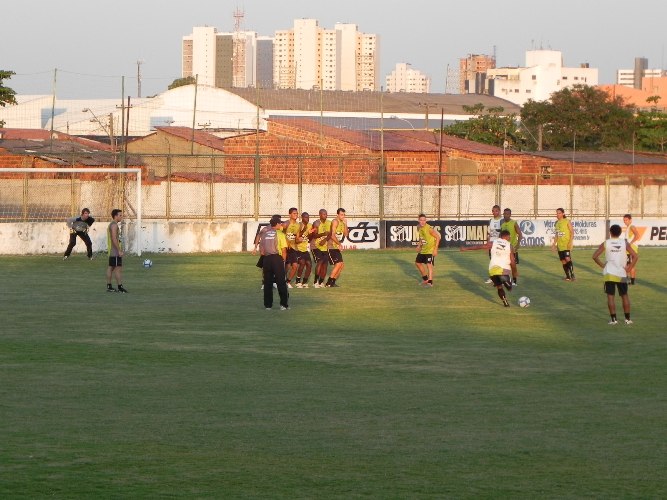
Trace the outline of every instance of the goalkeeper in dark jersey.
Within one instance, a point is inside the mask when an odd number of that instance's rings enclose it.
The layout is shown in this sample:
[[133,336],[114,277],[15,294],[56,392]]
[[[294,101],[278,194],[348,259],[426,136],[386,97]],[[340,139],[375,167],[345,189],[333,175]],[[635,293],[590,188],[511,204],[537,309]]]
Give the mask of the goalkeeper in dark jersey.
[[77,241],[77,237],[81,238],[86,246],[88,259],[92,260],[93,256],[92,247],[92,242],[88,234],[88,230],[95,220],[94,218],[90,216],[90,210],[87,208],[83,208],[79,217],[71,218],[67,220],[67,225],[70,231],[69,243],[64,254],[63,260],[67,260],[69,257]]

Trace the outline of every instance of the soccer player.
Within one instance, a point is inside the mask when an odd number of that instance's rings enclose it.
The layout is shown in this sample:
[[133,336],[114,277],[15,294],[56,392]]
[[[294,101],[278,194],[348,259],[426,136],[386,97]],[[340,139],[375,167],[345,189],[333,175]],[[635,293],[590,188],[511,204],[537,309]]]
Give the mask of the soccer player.
[[336,217],[331,223],[330,237],[328,243],[328,248],[329,260],[333,267],[325,287],[337,287],[336,281],[339,277],[343,269],[344,265],[342,253],[342,243],[344,239],[348,237],[348,228],[346,218],[346,212],[344,208],[338,208]]
[[301,214],[301,221],[296,239],[297,253],[297,261],[298,265],[297,269],[296,288],[308,288],[308,282],[312,267],[312,262],[309,250],[309,244],[314,232],[313,225],[309,221],[309,215],[306,211]]
[[317,232],[314,237],[315,244],[315,248],[314,252],[316,260],[316,269],[314,287],[316,288],[320,288],[324,287],[324,279],[327,273],[329,260],[328,253],[328,241],[330,237],[331,227],[331,221],[327,220],[328,214],[325,209],[320,209],[319,214],[319,218],[317,226]]
[[[92,242],[88,234],[88,230],[96,220],[90,216],[90,210],[87,208],[83,208],[79,217],[68,219],[67,224],[70,229],[69,243],[64,254],[63,260],[67,260],[69,257],[77,241],[77,237],[81,238],[85,245],[87,250],[87,255],[89,260],[93,260]],[[75,224],[78,222],[84,222],[85,224]]]
[[288,288],[293,288],[291,281],[297,273],[297,262],[298,258],[297,253],[297,246],[296,239],[300,228],[300,224],[298,220],[298,209],[294,207],[289,209],[289,221],[286,225],[285,234],[288,246],[287,251],[287,255],[285,263],[286,269],[286,282]]
[[280,309],[284,311],[289,309],[288,301],[289,294],[285,277],[285,262],[287,255],[287,249],[288,245],[286,240],[285,233],[281,230],[283,225],[280,215],[274,215],[270,221],[270,227],[262,234],[259,245],[261,255],[264,257],[263,262],[263,272],[265,285],[264,289],[263,298],[264,305],[267,310],[271,310],[273,302],[273,284],[277,282],[277,287],[280,299]]
[[[128,293],[122,284],[122,258],[124,254],[122,247],[122,238],[120,224],[123,215],[121,209],[113,209],[111,213],[112,221],[108,226],[107,231],[108,265],[106,273],[107,283],[107,292],[113,292]],[[112,277],[116,280],[117,290],[112,287]]]
[[557,220],[554,229],[555,233],[552,243],[552,250],[558,250],[558,254],[565,273],[565,281],[574,281],[575,279],[571,254],[574,238],[574,230],[570,221],[567,219],[563,208],[557,208],[556,213]]
[[[604,281],[604,288],[607,295],[607,303],[610,316],[609,326],[618,324],[616,313],[615,295],[616,289],[621,297],[625,319],[625,324],[629,325],[633,323],[630,317],[630,303],[628,292],[627,274],[633,270],[639,257],[628,241],[620,238],[622,230],[619,224],[610,226],[610,237],[597,248],[593,255],[593,260],[603,269]],[[605,262],[603,263],[600,258],[604,252]],[[627,261],[627,253],[631,256],[630,262]]]
[[511,218],[511,209],[507,208],[503,212],[503,217],[501,225],[501,228],[510,232],[510,241],[514,255],[515,262],[515,266],[513,269],[513,277],[512,275],[513,286],[517,286],[519,257],[518,249],[523,238],[523,235],[517,222]]
[[511,272],[513,274],[515,267],[514,255],[510,240],[510,232],[507,230],[501,230],[499,237],[493,244],[491,250],[491,257],[489,265],[489,276],[497,290],[498,295],[501,299],[504,307],[510,307],[505,291],[505,287],[508,291],[512,290]]
[[[625,230],[626,238],[633,250],[638,254],[638,244],[637,242],[640,236],[640,235],[636,228],[632,222],[632,214],[625,214],[623,218],[625,226]],[[634,265],[629,272],[630,285],[634,285],[636,280],[636,268]],[[632,258],[630,253],[627,253],[628,264],[630,264]]]
[[[499,238],[499,234],[501,229],[501,226],[503,219],[500,214],[500,206],[495,204],[492,208],[492,217],[489,222],[488,232],[487,239],[487,243],[489,250],[489,259],[491,256],[491,247],[494,241]],[[493,284],[492,279],[488,278],[485,283],[489,284]]]
[[417,254],[415,264],[422,278],[421,286],[429,287],[433,287],[433,270],[441,237],[440,233],[427,223],[425,214],[421,213],[418,217],[418,228],[419,240],[417,246]]

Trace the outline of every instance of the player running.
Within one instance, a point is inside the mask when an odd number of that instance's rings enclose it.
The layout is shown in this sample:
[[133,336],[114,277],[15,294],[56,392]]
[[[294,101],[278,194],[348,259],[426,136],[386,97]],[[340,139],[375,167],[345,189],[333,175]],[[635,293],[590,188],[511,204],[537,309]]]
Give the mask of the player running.
[[510,307],[504,288],[511,292],[512,288],[511,273],[515,272],[515,263],[510,240],[511,236],[509,230],[501,230],[499,238],[494,241],[491,250],[491,259],[489,265],[489,276],[497,290],[498,295],[501,299],[504,307]]
[[440,233],[427,223],[425,214],[421,213],[418,217],[418,228],[419,240],[417,246],[417,254],[415,264],[422,278],[421,286],[429,287],[433,287],[433,270],[441,238]]

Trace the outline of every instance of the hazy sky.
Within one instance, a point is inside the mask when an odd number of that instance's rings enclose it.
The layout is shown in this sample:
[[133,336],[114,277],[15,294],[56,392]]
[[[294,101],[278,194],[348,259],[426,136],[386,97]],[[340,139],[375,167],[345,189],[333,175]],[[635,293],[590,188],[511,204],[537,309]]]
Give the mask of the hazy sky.
[[4,10],[1,21],[0,68],[18,73],[4,84],[21,94],[51,94],[53,85],[54,68],[58,68],[56,90],[60,98],[100,98],[121,96],[121,77],[125,75],[125,95],[137,96],[137,61],[141,59],[142,97],[158,93],[181,74],[181,38],[191,33],[193,26],[214,26],[220,31],[232,31],[234,26],[233,12],[237,7],[245,12],[243,29],[272,37],[276,30],[291,28],[296,18],[315,18],[323,28],[332,28],[336,22],[355,23],[361,32],[380,34],[381,86],[397,63],[407,62],[431,78],[433,92],[444,92],[448,65],[456,69],[460,57],[475,53],[496,54],[498,66],[524,65],[526,49],[541,48],[563,51],[565,66],[577,66],[584,61],[599,69],[599,83],[614,83],[617,68],[632,68],[635,57],[648,57],[650,68],[665,68],[667,0],[636,0],[632,2],[583,0],[563,0],[556,2],[517,0],[476,0],[468,2],[441,0],[282,0],[191,0],[185,3],[162,0],[68,0],[61,2],[39,0],[32,2],[14,2]]

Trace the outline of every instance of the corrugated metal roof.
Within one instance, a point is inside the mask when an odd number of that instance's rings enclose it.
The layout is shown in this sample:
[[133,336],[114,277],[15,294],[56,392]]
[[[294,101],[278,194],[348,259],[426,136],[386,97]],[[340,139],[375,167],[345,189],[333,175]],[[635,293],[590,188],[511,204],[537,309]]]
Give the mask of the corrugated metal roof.
[[224,139],[207,132],[200,130],[195,130],[193,135],[193,129],[188,127],[172,126],[167,126],[165,127],[156,127],[156,129],[166,134],[172,135],[189,141],[194,140],[195,143],[217,150],[222,151],[224,150]]
[[578,163],[593,163],[622,165],[643,164],[662,164],[667,165],[667,157],[663,155],[656,155],[635,153],[624,151],[539,151],[535,152],[530,152],[531,155],[561,161],[566,161]]
[[328,91],[311,90],[231,88],[226,90],[266,110],[287,110],[310,111],[347,112],[408,113],[438,115],[443,111],[447,114],[467,115],[462,106],[471,106],[480,103],[487,107],[502,107],[506,113],[520,114],[520,107],[512,102],[494,96],[475,94],[396,93],[376,92]]

